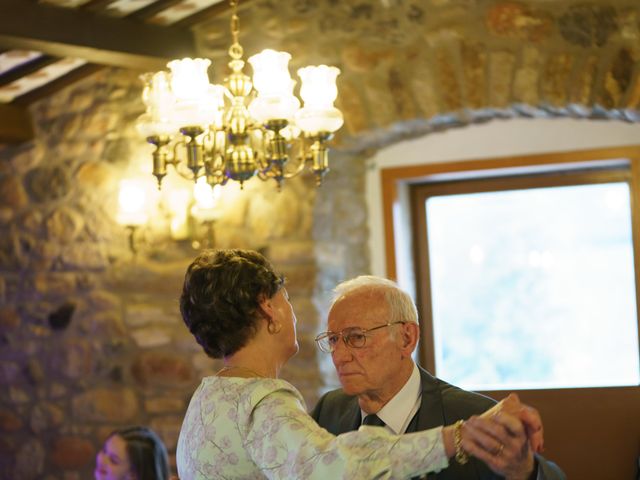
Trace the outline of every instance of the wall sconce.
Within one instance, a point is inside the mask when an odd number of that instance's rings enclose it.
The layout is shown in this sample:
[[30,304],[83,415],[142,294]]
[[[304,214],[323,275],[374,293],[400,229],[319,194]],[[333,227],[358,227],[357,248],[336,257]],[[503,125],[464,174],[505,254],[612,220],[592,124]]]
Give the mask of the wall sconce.
[[180,242],[188,241],[193,249],[211,248],[215,245],[214,224],[219,217],[218,206],[220,195],[220,186],[211,187],[203,176],[194,184],[190,182],[170,183],[160,194],[154,187],[152,179],[125,179],[120,182],[119,208],[116,221],[127,228],[129,249],[135,255],[139,252],[141,243],[147,244],[148,237],[157,240],[162,238]]
[[117,222],[126,227],[129,233],[128,239],[129,247],[134,255],[137,253],[136,231],[148,221],[147,204],[144,185],[141,180],[129,179],[125,179],[120,182],[119,199],[119,208],[117,216]]
[[215,246],[214,226],[219,217],[218,205],[221,193],[221,185],[216,185],[212,186],[207,182],[205,177],[199,177],[194,186],[193,193],[194,201],[190,211],[192,218],[196,221],[192,223],[195,238],[192,242],[193,249],[212,248]]

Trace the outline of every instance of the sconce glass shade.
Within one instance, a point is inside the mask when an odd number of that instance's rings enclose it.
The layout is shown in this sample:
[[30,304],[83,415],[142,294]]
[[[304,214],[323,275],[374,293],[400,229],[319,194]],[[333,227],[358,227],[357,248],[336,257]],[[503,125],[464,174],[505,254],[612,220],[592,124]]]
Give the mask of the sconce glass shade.
[[295,83],[291,78],[288,68],[288,63],[292,56],[288,53],[266,49],[261,52],[252,56],[248,60],[254,70],[253,83],[258,95],[250,104],[249,111],[252,117],[262,123],[275,119],[291,121],[300,106],[300,101],[292,94]]
[[302,82],[300,95],[304,101],[304,107],[299,110],[295,118],[298,126],[307,134],[314,135],[320,132],[334,132],[342,126],[343,122],[342,113],[332,105],[337,96],[336,79],[340,72],[339,68],[321,65],[319,66],[310,66],[299,69],[298,74]]
[[146,106],[146,112],[139,117],[137,123],[137,128],[140,134],[146,137],[172,135],[176,129],[176,125],[174,121],[175,98],[171,90],[170,81],[170,74],[165,71],[160,71],[155,73],[146,73],[140,76],[144,84],[142,99]]
[[127,179],[120,182],[119,198],[119,208],[117,216],[117,220],[121,225],[130,226],[140,226],[146,223],[148,219],[146,208],[146,201],[145,190],[142,184],[136,180]]
[[198,179],[194,186],[194,190],[193,191],[195,204],[193,205],[192,212],[193,216],[201,221],[210,221],[217,220],[219,216],[217,209],[219,199],[221,194],[220,190],[221,186],[217,185],[212,186],[207,183],[205,176],[198,178]]

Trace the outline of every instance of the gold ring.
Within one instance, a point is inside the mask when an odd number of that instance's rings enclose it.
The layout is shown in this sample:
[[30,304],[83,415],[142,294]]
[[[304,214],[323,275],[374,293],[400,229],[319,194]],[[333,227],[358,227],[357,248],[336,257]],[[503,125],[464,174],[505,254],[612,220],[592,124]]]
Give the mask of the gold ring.
[[502,453],[504,448],[504,444],[500,444],[496,451],[495,450],[494,456],[498,457],[501,456]]

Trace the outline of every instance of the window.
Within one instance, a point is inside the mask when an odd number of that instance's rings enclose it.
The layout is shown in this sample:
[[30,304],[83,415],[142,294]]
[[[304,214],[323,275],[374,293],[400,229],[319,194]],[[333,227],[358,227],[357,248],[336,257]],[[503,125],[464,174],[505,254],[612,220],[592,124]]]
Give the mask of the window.
[[432,177],[410,187],[418,293],[424,332],[422,349],[436,375],[463,388],[477,390],[590,387],[636,385],[640,384],[640,363],[632,217],[632,185],[629,162],[596,162],[585,165],[559,165],[541,172],[528,169],[486,170],[478,178]]

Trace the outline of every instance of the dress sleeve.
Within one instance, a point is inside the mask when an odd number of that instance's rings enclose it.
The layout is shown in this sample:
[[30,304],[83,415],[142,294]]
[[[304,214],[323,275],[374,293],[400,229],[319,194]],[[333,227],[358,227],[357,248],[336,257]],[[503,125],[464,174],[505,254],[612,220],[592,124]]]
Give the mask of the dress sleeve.
[[269,479],[315,479],[340,478],[395,479],[406,478],[440,470],[449,466],[443,443],[441,428],[398,436],[390,434],[386,429],[378,427],[362,427],[357,431],[334,436],[318,425],[305,411],[302,400],[297,391],[282,388],[271,392],[255,403],[246,432],[246,451]]

